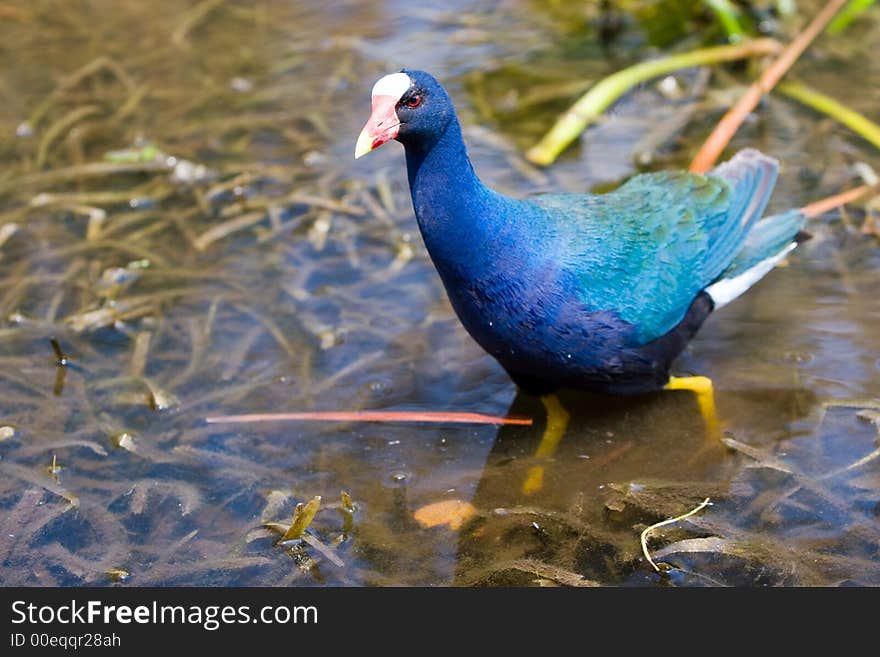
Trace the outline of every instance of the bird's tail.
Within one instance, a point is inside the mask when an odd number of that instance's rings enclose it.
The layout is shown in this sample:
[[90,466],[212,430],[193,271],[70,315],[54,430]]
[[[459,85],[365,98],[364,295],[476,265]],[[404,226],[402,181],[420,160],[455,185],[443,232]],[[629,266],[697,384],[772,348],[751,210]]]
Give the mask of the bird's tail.
[[[716,309],[730,303],[762,278],[797,245],[811,236],[803,230],[806,221],[880,190],[878,186],[864,185],[794,210],[758,220],[748,231],[744,242],[737,254],[716,280],[705,289],[713,301]],[[753,149],[745,149],[737,154],[729,161],[715,168],[712,174],[727,178],[737,189],[740,185],[746,190],[752,189],[748,204],[742,211],[742,223],[746,226],[763,212],[776,178],[778,163],[773,159]],[[749,181],[757,174],[757,183]]]
[[729,160],[712,169],[711,176],[725,178],[731,185],[735,193],[731,211],[740,217],[740,226],[747,227],[760,219],[770,198],[778,176],[778,161],[754,149],[747,148],[738,152]]
[[809,238],[809,234],[802,230],[807,218],[801,210],[791,210],[787,212],[762,219],[756,223],[747,235],[744,245],[731,263],[714,283],[707,287],[706,291],[713,300],[716,309],[724,306],[738,297],[772,270],[774,266],[801,242]]

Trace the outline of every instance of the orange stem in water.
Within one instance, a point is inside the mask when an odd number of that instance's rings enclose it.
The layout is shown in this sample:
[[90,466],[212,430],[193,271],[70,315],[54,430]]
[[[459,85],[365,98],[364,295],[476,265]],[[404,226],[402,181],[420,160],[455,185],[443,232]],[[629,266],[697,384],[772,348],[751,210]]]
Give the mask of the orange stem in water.
[[864,185],[859,187],[816,201],[801,208],[800,211],[808,218],[815,218],[829,211],[867,196],[871,193],[880,191],[876,186]]
[[305,412],[254,414],[219,416],[206,418],[206,423],[247,423],[277,421],[330,421],[353,422],[418,422],[441,423],[458,423],[529,426],[533,424],[532,418],[513,416],[498,416],[464,412],[378,411],[348,411],[334,412]]
[[746,92],[724,116],[704,143],[695,157],[690,167],[690,172],[704,174],[714,166],[721,154],[745,119],[755,108],[764,94],[769,93],[810,44],[848,0],[830,0],[824,8],[802,32],[798,34],[776,59],[749,88]]

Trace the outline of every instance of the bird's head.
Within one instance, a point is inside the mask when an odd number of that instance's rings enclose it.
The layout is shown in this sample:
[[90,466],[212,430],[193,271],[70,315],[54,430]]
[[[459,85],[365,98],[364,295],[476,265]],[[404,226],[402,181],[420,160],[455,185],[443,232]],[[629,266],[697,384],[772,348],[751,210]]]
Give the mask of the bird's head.
[[354,158],[359,158],[393,138],[405,145],[412,142],[419,142],[426,146],[443,134],[450,120],[454,115],[454,110],[449,96],[435,78],[423,71],[404,70],[384,76],[375,83],[372,92],[372,106],[371,115],[357,141]]

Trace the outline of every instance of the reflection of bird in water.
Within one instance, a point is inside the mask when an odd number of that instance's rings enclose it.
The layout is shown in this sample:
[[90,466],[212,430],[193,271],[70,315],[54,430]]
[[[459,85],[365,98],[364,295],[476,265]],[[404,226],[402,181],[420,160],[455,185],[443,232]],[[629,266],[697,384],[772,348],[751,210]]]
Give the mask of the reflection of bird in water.
[[[762,219],[778,173],[776,161],[754,150],[744,150],[705,176],[682,171],[637,175],[608,194],[545,194],[517,200],[494,192],[481,183],[470,164],[451,98],[433,77],[421,71],[404,71],[385,76],[373,87],[371,116],[357,142],[356,158],[394,138],[404,144],[414,210],[427,247],[459,319],[474,339],[499,361],[522,391],[541,396],[548,419],[538,456],[553,454],[569,422],[569,414],[553,393],[563,387],[604,394],[629,395],[663,390],[688,390],[695,394],[710,435],[718,432],[711,381],[705,377],[671,377],[670,366],[712,311],[730,302],[767,274],[794,246],[805,217],[798,209]],[[541,470],[528,474],[524,490],[541,488]]]
[[[560,394],[561,402],[573,411],[566,438],[553,458],[536,454],[544,427],[503,426],[499,431],[470,504],[474,515],[459,527],[455,584],[531,585],[540,580],[578,584],[559,577],[581,576],[604,584],[619,583],[645,574],[637,528],[673,517],[708,496],[717,504],[734,494],[729,478],[740,469],[720,441],[707,441],[700,416],[694,413],[694,399],[686,395],[649,394],[631,398],[607,397],[565,391]],[[749,418],[749,430],[763,437],[777,434],[781,425],[806,417],[818,402],[813,394],[801,388],[731,390],[724,398],[726,413]],[[540,411],[540,402],[533,396],[518,394],[508,413],[526,416]],[[510,482],[526,482],[538,466],[547,484],[539,491],[526,491]]]

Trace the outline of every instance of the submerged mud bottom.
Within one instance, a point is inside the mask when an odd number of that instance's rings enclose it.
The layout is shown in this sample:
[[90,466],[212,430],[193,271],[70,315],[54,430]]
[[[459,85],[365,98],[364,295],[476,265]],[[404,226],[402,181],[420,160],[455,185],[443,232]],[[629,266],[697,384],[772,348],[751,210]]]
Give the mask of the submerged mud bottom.
[[[708,437],[693,394],[681,390],[622,399],[563,392],[569,424],[552,454],[537,449],[547,420],[539,398],[523,394],[458,325],[416,230],[400,149],[390,144],[365,164],[350,160],[372,79],[402,64],[442,72],[458,102],[471,155],[487,183],[508,193],[610,187],[640,168],[680,167],[721,111],[713,95],[746,78],[744,71],[685,73],[673,80],[683,95],[649,85],[632,93],[551,169],[538,172],[520,158],[584,84],[685,37],[673,24],[662,36],[646,30],[636,10],[614,35],[600,34],[581,12],[517,2],[488,11],[468,5],[403,19],[393,5],[342,2],[327,9],[271,0],[254,8],[219,2],[185,11],[169,0],[153,4],[101,1],[84,8],[57,3],[4,11],[6,37],[0,59],[0,164],[0,585],[682,585],[878,585],[880,370],[880,247],[869,229],[877,211],[858,208],[811,222],[813,237],[746,295],[709,318],[672,373],[709,376],[715,383],[722,437]],[[780,98],[771,97],[731,148],[754,146],[784,162],[774,209],[801,205],[852,184],[854,162],[879,165],[872,147]],[[317,421],[208,424],[205,418],[232,414],[363,410],[477,413],[531,417],[532,426],[334,422]],[[798,75],[847,99],[880,83],[878,63],[858,51],[878,42],[869,22],[860,38],[826,43],[828,57],[800,62]],[[646,546],[665,570],[656,573],[641,553],[642,530],[695,508],[707,496],[711,502],[697,514],[649,533]]]

